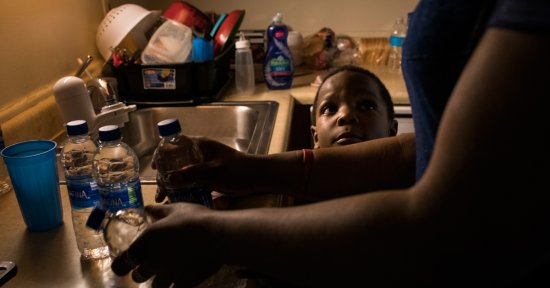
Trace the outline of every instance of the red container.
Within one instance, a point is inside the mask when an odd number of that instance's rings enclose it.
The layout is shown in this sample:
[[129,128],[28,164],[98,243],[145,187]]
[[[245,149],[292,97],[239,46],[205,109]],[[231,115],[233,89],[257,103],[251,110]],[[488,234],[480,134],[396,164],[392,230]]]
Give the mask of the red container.
[[184,1],[174,1],[167,9],[162,15],[166,18],[171,19],[183,24],[195,30],[196,32],[208,34],[212,28],[213,24],[210,18],[200,10],[192,5]]

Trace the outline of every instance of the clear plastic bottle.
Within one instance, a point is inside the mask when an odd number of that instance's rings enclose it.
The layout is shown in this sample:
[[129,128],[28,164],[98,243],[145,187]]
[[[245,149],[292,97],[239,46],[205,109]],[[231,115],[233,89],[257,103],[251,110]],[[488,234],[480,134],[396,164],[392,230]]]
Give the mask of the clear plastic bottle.
[[172,172],[190,164],[199,163],[203,161],[203,157],[195,142],[191,139],[183,134],[179,120],[175,119],[168,119],[158,122],[158,127],[161,139],[154,153],[153,158],[157,171],[157,178],[164,183],[168,198],[170,202],[189,202],[201,204],[207,207],[212,207],[212,201],[211,190],[205,185],[201,183],[195,183],[183,186],[168,182],[169,177]]
[[[7,168],[3,162],[3,158],[1,156],[0,158],[0,195],[4,194],[8,192],[12,189],[11,185],[8,183],[7,178],[8,180],[8,175]],[[1,127],[0,128],[0,150],[4,149],[5,147],[4,141],[3,138],[3,133]]]
[[116,257],[129,248],[129,247],[140,234],[151,224],[151,220],[144,211],[143,209],[137,208],[130,208],[118,210],[116,213],[99,207],[96,207],[90,215],[86,224],[89,227],[103,233],[105,241],[109,248],[110,254],[112,257]]
[[86,222],[90,214],[94,207],[98,206],[100,201],[98,188],[96,183],[92,176],[92,169],[93,157],[97,149],[96,143],[92,140],[88,134],[88,128],[86,120],[74,120],[66,124],[67,134],[69,138],[65,143],[61,152],[61,161],[65,176],[67,188],[71,205],[71,210],[73,227],[78,248],[83,258],[88,259],[97,259],[109,256],[109,251],[101,233],[86,227]]
[[266,33],[267,41],[267,50],[264,67],[264,76],[268,89],[289,89],[292,85],[294,70],[292,55],[288,46],[287,37],[288,39],[288,28],[282,21],[282,13],[277,13],[273,18],[273,22],[269,26]]
[[401,70],[402,51],[402,47],[406,37],[407,29],[407,25],[404,17],[398,17],[395,21],[392,32],[390,36],[390,52],[388,58],[388,67],[393,70]]
[[255,87],[254,62],[253,61],[252,51],[250,48],[250,43],[245,37],[243,32],[241,32],[239,39],[236,43],[235,60],[235,82],[238,93],[247,95],[251,95],[254,93]]
[[107,125],[99,128],[99,146],[93,161],[93,176],[98,186],[100,193],[100,199],[101,207],[110,211],[115,212],[121,209],[132,208],[143,208],[143,200],[139,175],[139,161],[135,152],[125,143],[121,141],[121,137],[120,128],[115,125]]

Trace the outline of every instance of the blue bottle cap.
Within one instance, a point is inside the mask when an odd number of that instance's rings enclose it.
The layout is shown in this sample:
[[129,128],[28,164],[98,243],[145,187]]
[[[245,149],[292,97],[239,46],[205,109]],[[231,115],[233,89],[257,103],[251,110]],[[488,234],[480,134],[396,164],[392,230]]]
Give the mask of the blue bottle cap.
[[66,124],[67,129],[67,133],[69,136],[73,136],[80,135],[88,134],[88,129],[87,122],[84,120],[73,120],[75,121],[71,121]]
[[106,210],[103,209],[99,207],[95,207],[90,214],[87,220],[86,225],[86,226],[91,228],[95,230],[100,230],[101,228],[101,224],[106,214]]
[[173,118],[169,119],[166,119],[159,122],[158,121],[157,127],[158,125],[159,134],[163,137],[171,135],[178,133],[182,131],[181,128],[180,124],[177,118]]
[[102,141],[110,141],[117,140],[121,138],[120,128],[116,125],[108,125],[106,126],[102,126],[99,130],[99,140]]

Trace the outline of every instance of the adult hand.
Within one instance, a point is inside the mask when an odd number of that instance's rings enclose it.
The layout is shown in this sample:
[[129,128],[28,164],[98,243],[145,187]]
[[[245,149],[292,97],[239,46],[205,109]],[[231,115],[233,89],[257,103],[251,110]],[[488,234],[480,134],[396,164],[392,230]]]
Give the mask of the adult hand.
[[[161,179],[157,176],[157,192],[155,196],[155,201],[159,203],[165,200],[166,196],[166,181],[176,185],[190,184],[194,182],[203,183],[207,185],[216,191],[223,193],[237,194],[248,194],[245,192],[241,191],[239,185],[234,186],[234,183],[238,183],[231,175],[237,176],[237,172],[244,168],[244,165],[239,165],[247,155],[217,141],[204,137],[191,137],[197,144],[204,158],[204,162],[183,167],[179,170],[172,173],[165,179]],[[151,168],[156,169],[156,164],[154,161]],[[232,173],[232,169],[237,169],[233,172]]]
[[143,282],[154,276],[153,287],[169,287],[173,282],[178,287],[194,287],[219,270],[221,266],[217,258],[216,244],[211,242],[217,238],[200,219],[204,219],[204,215],[215,212],[200,205],[185,203],[177,203],[168,205],[152,205],[145,207],[146,211],[153,219],[153,224],[143,232],[129,248],[112,262],[112,271],[119,276],[125,275],[132,271],[132,279],[137,282]]

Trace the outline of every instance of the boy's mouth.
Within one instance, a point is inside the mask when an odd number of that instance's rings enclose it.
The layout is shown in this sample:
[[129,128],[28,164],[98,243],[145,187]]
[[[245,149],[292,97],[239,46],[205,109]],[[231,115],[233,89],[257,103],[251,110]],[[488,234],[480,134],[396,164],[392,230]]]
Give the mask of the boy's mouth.
[[365,141],[364,138],[357,136],[349,132],[344,132],[337,137],[333,143],[340,145],[345,145],[357,143]]

